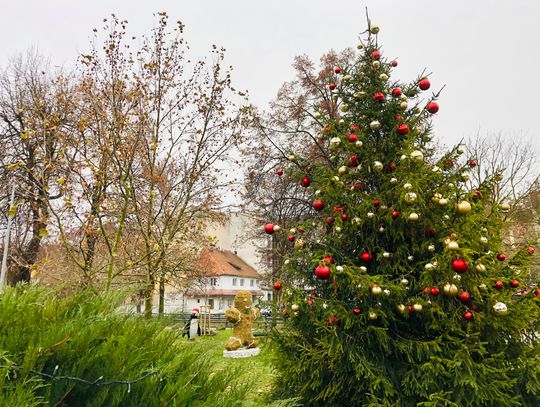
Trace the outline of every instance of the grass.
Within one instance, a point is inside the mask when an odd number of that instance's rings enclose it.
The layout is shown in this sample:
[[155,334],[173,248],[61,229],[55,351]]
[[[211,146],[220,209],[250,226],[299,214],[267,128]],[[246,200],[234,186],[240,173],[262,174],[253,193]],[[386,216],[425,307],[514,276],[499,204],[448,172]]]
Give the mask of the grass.
[[274,381],[274,371],[271,360],[273,356],[268,343],[269,339],[266,337],[257,337],[261,342],[259,346],[261,350],[260,354],[254,357],[238,359],[226,358],[223,357],[224,344],[231,335],[232,329],[219,330],[217,336],[207,336],[197,337],[193,343],[184,338],[179,341],[178,346],[200,348],[204,349],[205,355],[209,356],[216,372],[226,370],[237,368],[241,371],[239,381],[249,384],[251,388],[241,405],[246,407],[265,406],[271,405],[270,396]]

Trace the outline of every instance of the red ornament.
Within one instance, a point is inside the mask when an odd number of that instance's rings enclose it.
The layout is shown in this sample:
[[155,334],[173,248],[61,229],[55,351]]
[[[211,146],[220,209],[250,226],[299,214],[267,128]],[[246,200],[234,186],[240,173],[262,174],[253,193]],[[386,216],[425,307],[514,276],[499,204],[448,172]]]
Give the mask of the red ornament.
[[325,265],[320,265],[316,267],[315,271],[315,275],[318,279],[325,280],[329,279],[331,272],[329,267]]
[[374,202],[373,203],[374,207],[379,207],[380,205],[380,201],[376,199],[372,201]]
[[527,249],[528,254],[533,255],[535,252],[535,248],[531,246],[530,245]]
[[402,92],[401,88],[397,87],[397,88],[392,89],[392,92],[391,93],[393,97],[397,97],[401,96]]
[[332,225],[335,221],[335,218],[330,216],[328,218],[327,216],[326,222],[328,225]]
[[464,259],[460,258],[455,258],[451,263],[453,270],[459,273],[463,273],[467,271],[469,266],[467,262]]
[[331,264],[335,263],[334,262],[334,261],[333,257],[329,256],[324,256],[322,259],[322,260],[327,262]]
[[353,313],[356,315],[360,315],[362,311],[361,312],[361,308],[357,307],[356,306],[353,310]]
[[461,291],[458,296],[459,301],[463,302],[461,303],[466,303],[470,302],[471,298],[470,294],[466,291]]
[[344,213],[341,215],[342,220],[345,221],[348,219],[348,215]]
[[478,307],[475,305],[471,305],[469,308],[471,311],[478,312]]
[[439,110],[439,106],[436,102],[432,101],[427,104],[426,109],[429,113],[434,114],[438,112]]
[[360,183],[355,183],[354,186],[354,188],[358,190],[362,189],[362,184]]
[[383,93],[381,92],[377,92],[373,95],[373,99],[378,102],[380,102],[384,101],[385,97]]
[[500,254],[497,254],[497,259],[500,261],[505,261],[506,257],[506,255],[502,253],[498,253]]
[[471,312],[467,311],[463,314],[463,315],[466,320],[471,320],[473,318],[473,314]]
[[540,297],[540,289],[536,289],[535,288],[534,295],[538,297],[539,295]]
[[395,162],[391,162],[386,165],[384,170],[386,173],[390,173],[395,171],[397,167]]
[[317,296],[318,295],[314,292],[313,292],[309,295],[313,298],[316,298]]
[[510,282],[511,287],[516,288],[518,287],[520,283],[519,282],[519,281],[515,279]]
[[469,164],[470,167],[476,167],[477,165],[477,161],[473,160],[470,160],[468,164]]
[[278,168],[276,172],[278,176],[282,176],[284,172],[283,169],[280,168],[279,170]]
[[375,60],[379,60],[381,55],[380,51],[376,50],[374,50],[371,54],[371,58]]
[[364,262],[371,262],[373,258],[370,252],[366,251],[363,251],[360,255],[360,259]]
[[360,126],[359,126],[355,124],[353,125],[351,125],[351,130],[355,131],[359,131],[360,130]]
[[310,298],[307,302],[308,305],[312,305],[313,303],[313,302]]
[[454,161],[450,159],[448,159],[444,161],[443,165],[447,168],[452,168],[454,165]]
[[335,67],[334,70],[335,73],[337,74],[341,73],[341,68],[339,67]]
[[494,284],[495,288],[499,289],[499,290],[505,287],[504,286],[504,285],[502,281],[497,280]]
[[399,217],[399,212],[397,211],[392,211],[391,214],[392,218],[394,218],[394,219]]
[[358,136],[355,134],[353,133],[348,136],[348,141],[353,143],[357,141],[358,141]]
[[323,133],[327,133],[331,131],[330,130],[332,129],[332,126],[329,124],[327,124],[323,129]]
[[329,88],[331,91],[335,89],[336,87],[337,86],[333,83],[330,83],[329,86]]
[[397,129],[398,134],[403,135],[404,135],[408,134],[409,130],[408,125],[404,123],[403,123],[399,125]]
[[352,155],[349,160],[349,165],[352,166],[358,166],[359,162],[358,160],[358,156],[356,155]]
[[317,200],[313,202],[313,208],[317,211],[321,211],[324,207],[325,206],[324,202],[320,200]]
[[421,90],[426,90],[430,88],[430,83],[428,79],[426,77],[418,82],[418,85]]
[[277,291],[281,290],[282,286],[282,283],[278,282],[274,283],[274,289]]
[[403,120],[403,116],[400,114],[396,114],[394,117],[396,121],[401,122]]
[[295,235],[292,235],[292,234],[287,237],[289,238],[287,238],[289,242],[294,242],[295,238]]
[[304,230],[302,226],[299,226],[295,229],[297,229],[297,232],[302,233]]
[[436,229],[432,227],[426,227],[424,231],[426,237],[435,237],[437,233]]
[[340,205],[337,205],[333,207],[333,211],[336,212],[340,212],[344,210],[344,207]]
[[436,287],[432,287],[430,292],[432,296],[438,296],[440,294],[440,290]]
[[398,63],[396,60],[392,60],[391,62],[391,66],[394,67],[395,67],[399,64]]
[[477,200],[482,199],[483,195],[481,191],[473,191],[471,196],[472,196],[473,199]]
[[304,177],[301,181],[301,185],[306,188],[310,186],[310,179],[308,177]]
[[270,235],[274,233],[274,224],[270,223],[269,223],[265,225],[264,226],[264,230],[267,234],[271,234]]

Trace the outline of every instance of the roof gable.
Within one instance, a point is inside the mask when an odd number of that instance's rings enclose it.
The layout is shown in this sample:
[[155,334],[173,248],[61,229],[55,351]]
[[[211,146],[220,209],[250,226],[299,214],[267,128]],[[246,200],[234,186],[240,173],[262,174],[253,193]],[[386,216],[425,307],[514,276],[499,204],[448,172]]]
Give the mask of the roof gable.
[[245,262],[233,252],[228,250],[220,250],[212,248],[207,248],[202,251],[199,261],[197,263],[197,267],[202,268],[198,271],[209,276],[218,276],[225,275],[242,277],[261,278],[263,277],[252,267]]

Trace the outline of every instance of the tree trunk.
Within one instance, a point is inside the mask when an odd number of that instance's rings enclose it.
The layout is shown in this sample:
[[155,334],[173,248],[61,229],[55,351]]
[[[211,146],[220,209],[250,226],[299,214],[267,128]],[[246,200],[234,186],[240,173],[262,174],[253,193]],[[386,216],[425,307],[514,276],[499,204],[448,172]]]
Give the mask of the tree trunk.
[[152,318],[153,296],[155,285],[155,280],[153,275],[152,274],[147,277],[149,277],[147,285],[144,292],[144,299],[145,305],[144,314],[146,318]]
[[164,313],[165,290],[165,277],[164,275],[160,275],[159,286],[159,296],[158,313],[161,317]]

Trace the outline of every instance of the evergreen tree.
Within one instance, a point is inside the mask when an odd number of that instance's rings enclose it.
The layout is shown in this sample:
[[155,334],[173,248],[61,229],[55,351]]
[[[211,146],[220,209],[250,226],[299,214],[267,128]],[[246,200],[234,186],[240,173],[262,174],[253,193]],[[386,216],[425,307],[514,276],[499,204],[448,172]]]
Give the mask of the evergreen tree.
[[[382,405],[387,406],[495,406],[540,405],[540,356],[538,342],[539,290],[523,284],[532,252],[525,245],[510,256],[501,252],[507,203],[492,204],[490,198],[500,182],[500,174],[493,174],[472,190],[466,188],[467,171],[476,165],[474,157],[464,157],[464,148],[459,145],[447,152],[438,152],[430,143],[432,135],[431,117],[439,111],[438,93],[430,93],[430,80],[424,73],[410,84],[395,81],[391,72],[398,62],[385,59],[377,40],[378,27],[369,26],[354,62],[346,66],[336,66],[329,88],[333,96],[330,102],[313,99],[313,121],[320,124],[320,137],[313,141],[324,154],[317,158],[291,154],[285,175],[300,182],[309,177],[308,192],[313,216],[292,230],[295,240],[284,234],[281,238],[290,240],[296,251],[285,263],[281,290],[286,326],[275,333],[280,392],[301,396],[305,405],[336,406]],[[273,234],[275,229],[267,226],[266,233]]]

